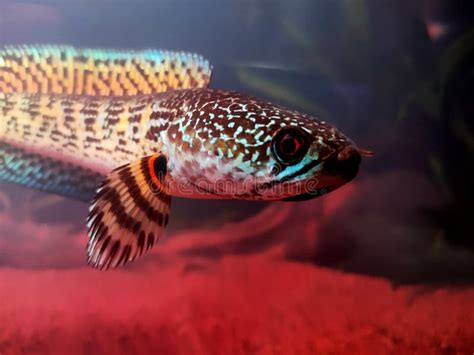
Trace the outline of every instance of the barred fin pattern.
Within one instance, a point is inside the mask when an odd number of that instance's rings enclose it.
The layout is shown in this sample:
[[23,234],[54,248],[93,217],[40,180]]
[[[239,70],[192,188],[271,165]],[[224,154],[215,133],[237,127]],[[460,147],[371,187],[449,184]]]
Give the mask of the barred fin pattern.
[[30,93],[84,95],[97,96],[125,96],[143,94],[160,93],[178,89],[201,88],[207,87],[210,80],[212,69],[208,61],[199,55],[181,52],[149,50],[138,51],[124,50],[90,49],[78,49],[68,46],[41,45],[43,46],[8,46],[0,49],[0,92],[9,93]]
[[91,206],[87,225],[89,233],[88,253],[90,265],[101,269],[106,269],[119,266],[129,262],[140,256],[157,242],[167,225],[171,200],[166,181],[166,158],[160,154],[140,159],[134,162],[122,166],[111,172],[100,188]]

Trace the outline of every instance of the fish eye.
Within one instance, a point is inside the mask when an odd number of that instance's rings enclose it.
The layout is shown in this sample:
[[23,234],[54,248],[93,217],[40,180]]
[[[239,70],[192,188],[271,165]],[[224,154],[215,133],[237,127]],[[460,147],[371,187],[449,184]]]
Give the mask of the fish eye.
[[295,127],[287,127],[289,128],[284,128],[277,132],[272,141],[272,153],[279,162],[285,165],[293,165],[301,161],[308,151],[309,143],[308,135],[300,129]]

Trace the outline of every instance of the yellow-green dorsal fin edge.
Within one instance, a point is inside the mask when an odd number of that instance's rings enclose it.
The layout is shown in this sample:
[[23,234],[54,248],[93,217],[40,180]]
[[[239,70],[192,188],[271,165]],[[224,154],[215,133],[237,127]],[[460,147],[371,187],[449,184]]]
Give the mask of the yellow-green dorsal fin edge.
[[22,45],[0,47],[0,92],[9,93],[31,93],[103,96],[126,96],[142,94],[160,93],[177,89],[204,88],[208,86],[211,77],[212,69],[208,61],[199,55],[190,53],[151,49],[141,50],[83,49],[70,46],[50,45]]

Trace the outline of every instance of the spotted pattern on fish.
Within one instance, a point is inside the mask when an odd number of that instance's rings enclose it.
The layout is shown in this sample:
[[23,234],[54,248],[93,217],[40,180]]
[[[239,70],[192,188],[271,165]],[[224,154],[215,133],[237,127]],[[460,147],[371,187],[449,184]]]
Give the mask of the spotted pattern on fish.
[[[50,156],[59,155],[72,158],[79,157],[99,163],[103,162],[111,168],[131,159],[142,156],[144,149],[141,134],[144,129],[141,123],[151,110],[151,96],[142,96],[126,101],[122,99],[79,96],[57,96],[34,94],[0,94],[0,106],[3,118],[0,124],[0,140],[21,146],[27,141],[29,147],[40,151],[49,152]],[[32,111],[32,102],[35,110],[40,106],[41,111]]]

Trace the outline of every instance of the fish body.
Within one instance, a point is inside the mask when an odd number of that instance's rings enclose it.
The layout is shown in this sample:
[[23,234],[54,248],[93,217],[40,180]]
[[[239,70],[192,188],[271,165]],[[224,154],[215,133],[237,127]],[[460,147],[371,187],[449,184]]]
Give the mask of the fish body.
[[[280,180],[304,167],[305,161],[294,167],[280,166],[271,153],[271,142],[275,132],[285,127],[297,127],[310,135],[314,135],[314,153],[307,160],[333,154],[337,149],[323,142],[334,142],[333,145],[351,145],[350,141],[331,126],[306,116],[239,93],[206,89],[190,89],[167,92],[160,94],[128,97],[100,97],[33,94],[0,94],[0,109],[4,113],[0,126],[0,141],[39,155],[78,166],[104,176],[116,167],[145,156],[161,153],[168,155],[168,164],[170,191],[173,196],[196,198],[236,198],[253,200],[291,197],[279,194],[273,197],[253,188],[259,184],[271,183],[276,177]],[[302,175],[302,179],[318,170],[322,166],[316,166]],[[274,169],[282,170],[275,174]]]
[[117,52],[78,50],[68,47],[43,47],[39,49],[25,47],[8,49],[0,53],[0,146],[0,156],[3,162],[0,178],[91,202],[88,226],[90,239],[88,247],[89,261],[100,268],[120,265],[132,260],[154,244],[168,222],[171,197],[244,199],[249,200],[295,200],[312,198],[331,191],[351,180],[357,173],[361,156],[355,144],[331,125],[304,114],[236,92],[207,89],[211,66],[199,56],[166,52]]

